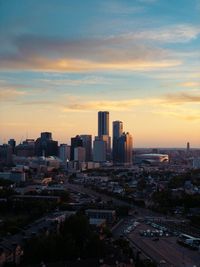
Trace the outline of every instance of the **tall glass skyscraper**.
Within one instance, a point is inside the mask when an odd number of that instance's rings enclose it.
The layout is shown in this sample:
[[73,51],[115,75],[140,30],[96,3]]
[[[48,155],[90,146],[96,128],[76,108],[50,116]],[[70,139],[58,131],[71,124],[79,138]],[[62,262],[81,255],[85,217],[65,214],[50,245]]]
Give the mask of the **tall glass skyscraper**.
[[108,135],[109,137],[109,112],[107,111],[99,111],[98,114],[98,136],[101,137],[103,135]]
[[109,112],[107,111],[99,111],[98,114],[98,138],[106,143],[106,160],[110,160],[111,158],[111,139],[109,135]]
[[123,122],[119,121],[113,121],[113,154],[112,152],[113,157],[113,161],[115,162],[119,161],[119,153],[118,149],[119,145],[118,146],[119,137],[122,135],[123,131]]
[[127,132],[126,134],[125,132],[119,137],[118,142],[118,150],[119,162],[126,164],[132,164],[132,155],[133,143],[133,139],[131,135]]

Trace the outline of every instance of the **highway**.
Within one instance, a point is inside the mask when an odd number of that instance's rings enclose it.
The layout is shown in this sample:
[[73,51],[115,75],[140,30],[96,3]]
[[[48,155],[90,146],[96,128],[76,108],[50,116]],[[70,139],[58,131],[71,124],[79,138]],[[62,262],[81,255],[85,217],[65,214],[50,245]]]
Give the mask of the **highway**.
[[149,210],[148,209],[135,206],[114,197],[108,196],[102,193],[97,192],[89,188],[87,188],[81,185],[73,184],[66,182],[65,187],[75,192],[84,193],[94,198],[101,197],[102,201],[106,202],[108,201],[112,201],[114,205],[121,206],[128,206],[135,211],[137,211],[137,215],[129,216],[126,218],[121,220],[116,227],[114,227],[112,232],[114,237],[117,238],[123,236],[129,241],[131,246],[137,251],[141,251],[141,257],[146,258],[150,258],[159,264],[158,266],[173,267],[200,267],[200,251],[192,251],[187,248],[183,247],[176,243],[176,237],[160,237],[158,241],[153,241],[152,238],[144,237],[139,235],[139,230],[151,229],[151,226],[147,225],[143,222],[135,229],[128,234],[125,234],[124,231],[134,220],[137,221],[146,217],[165,218],[164,216]]
[[92,188],[84,187],[83,185],[68,183],[66,180],[65,185],[65,187],[75,192],[83,193],[87,194],[92,197],[96,198],[100,197],[104,202],[111,201],[112,201],[114,205],[119,206],[127,206],[134,210],[135,211],[137,211],[139,217],[140,215],[143,217],[147,216],[151,217],[159,217],[159,216],[163,217],[163,215],[161,215],[148,209],[136,206],[125,201],[119,199],[96,191],[91,189]]

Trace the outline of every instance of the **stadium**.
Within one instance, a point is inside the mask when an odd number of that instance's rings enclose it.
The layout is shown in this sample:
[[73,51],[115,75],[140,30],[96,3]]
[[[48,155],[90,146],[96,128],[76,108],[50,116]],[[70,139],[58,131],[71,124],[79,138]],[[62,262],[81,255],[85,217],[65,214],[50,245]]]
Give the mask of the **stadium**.
[[151,153],[149,154],[142,154],[136,155],[135,160],[138,163],[151,164],[164,163],[169,162],[169,156],[166,154],[155,154]]

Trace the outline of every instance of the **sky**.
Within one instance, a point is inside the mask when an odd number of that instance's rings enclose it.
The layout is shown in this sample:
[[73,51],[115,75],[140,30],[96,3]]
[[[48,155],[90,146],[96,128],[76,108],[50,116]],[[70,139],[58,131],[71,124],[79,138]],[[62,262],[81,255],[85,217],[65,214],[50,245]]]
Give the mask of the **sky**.
[[133,135],[135,147],[184,147],[189,140],[191,147],[200,147],[200,0],[69,0],[0,0],[0,143],[7,142],[9,138],[14,138],[19,142],[27,138],[37,138],[43,130],[53,132],[53,138],[63,143],[70,143],[70,137],[80,134],[88,134],[97,135],[97,111],[107,109],[110,113],[110,132],[112,133],[112,121],[121,120],[124,124],[124,130],[129,132]]

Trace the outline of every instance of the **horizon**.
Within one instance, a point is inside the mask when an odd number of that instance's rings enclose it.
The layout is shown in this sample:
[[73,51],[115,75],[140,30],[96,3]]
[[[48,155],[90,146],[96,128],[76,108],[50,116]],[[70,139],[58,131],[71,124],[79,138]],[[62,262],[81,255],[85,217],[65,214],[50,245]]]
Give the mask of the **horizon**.
[[200,148],[200,117],[199,113],[200,95],[200,0],[190,0],[165,1],[157,0],[123,0],[100,1],[96,0],[84,2],[77,0],[73,2],[64,0],[41,1],[37,0],[8,0],[0,2],[0,103],[0,137],[1,143],[6,142],[11,138],[15,138],[17,143],[28,136],[35,139],[44,131],[52,132],[54,141],[59,139],[59,143],[70,143],[70,138],[78,134],[88,133],[95,137],[97,133],[97,111],[107,109],[110,113],[110,136],[112,136],[111,122],[117,120],[122,121],[126,132],[130,132],[133,137],[134,148],[186,147],[186,143],[190,142],[192,148]]

